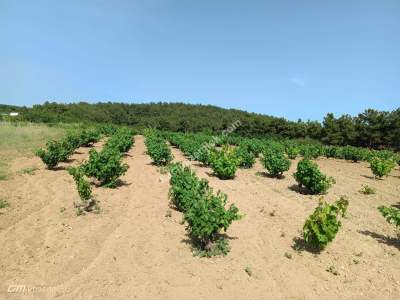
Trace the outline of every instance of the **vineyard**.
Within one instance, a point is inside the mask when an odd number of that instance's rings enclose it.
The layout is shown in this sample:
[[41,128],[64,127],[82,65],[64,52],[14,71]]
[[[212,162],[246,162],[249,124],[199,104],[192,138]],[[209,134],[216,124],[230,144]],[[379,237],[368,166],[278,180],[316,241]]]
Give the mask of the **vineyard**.
[[400,0],[371,1],[0,1],[0,80],[0,300],[270,300],[342,300],[400,300]]
[[35,286],[50,286],[38,292],[44,298],[58,297],[62,299],[107,297],[112,298],[169,298],[195,299],[204,297],[234,299],[294,298],[299,299],[339,297],[361,299],[382,298],[395,299],[400,297],[399,227],[400,223],[400,154],[390,150],[378,150],[349,146],[334,146],[302,140],[247,138],[227,134],[215,136],[203,133],[181,133],[147,129],[136,133],[128,127],[108,125],[69,129],[62,138],[49,140],[43,147],[34,151],[34,156],[13,164],[13,170],[32,170],[15,173],[15,177],[0,182],[0,237],[1,245],[0,297],[7,297],[7,286],[21,282]]

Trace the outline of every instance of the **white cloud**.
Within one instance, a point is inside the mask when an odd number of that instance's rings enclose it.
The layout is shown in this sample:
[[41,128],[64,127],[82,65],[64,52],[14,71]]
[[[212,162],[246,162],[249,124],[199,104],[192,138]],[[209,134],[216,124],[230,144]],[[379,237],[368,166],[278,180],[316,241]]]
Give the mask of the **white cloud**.
[[291,77],[290,79],[289,77],[289,81],[290,81],[294,84],[299,87],[305,87],[306,85],[306,80],[305,82],[304,78],[295,77]]

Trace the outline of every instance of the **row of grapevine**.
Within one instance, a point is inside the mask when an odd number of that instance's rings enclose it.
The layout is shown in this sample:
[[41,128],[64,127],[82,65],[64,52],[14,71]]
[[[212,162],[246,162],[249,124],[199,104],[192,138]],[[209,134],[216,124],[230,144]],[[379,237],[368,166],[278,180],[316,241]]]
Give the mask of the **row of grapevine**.
[[[233,203],[228,209],[225,208],[227,201],[227,196],[219,191],[215,195],[207,180],[203,179],[200,180],[190,168],[179,163],[170,166],[171,177],[170,182],[171,185],[169,195],[172,203],[179,211],[183,212],[189,235],[192,239],[196,255],[204,256],[225,255],[228,253],[229,249],[228,241],[223,238],[220,234],[222,230],[226,231],[232,222],[241,218],[237,208]],[[341,226],[340,216],[344,217],[349,201],[343,197],[333,204],[329,204],[321,199],[316,209],[307,219],[303,227],[303,238],[308,249],[320,251],[324,249],[328,243],[334,239]],[[311,188],[315,187],[317,192],[328,188],[324,183],[326,179],[313,164],[307,165],[311,162],[305,158],[306,168],[306,175],[302,174],[297,175],[299,182],[303,182],[311,181]]]
[[158,166],[166,166],[172,161],[173,157],[170,149],[166,142],[165,138],[159,135],[157,131],[151,129],[145,130],[145,144],[147,149],[147,153],[151,158],[154,164]]
[[[184,214],[184,220],[187,224],[186,228],[192,240],[195,255],[202,256],[226,255],[230,250],[228,240],[220,234],[222,230],[226,231],[232,222],[241,218],[237,207],[233,204],[227,209],[225,208],[227,201],[227,196],[219,191],[215,194],[205,179],[200,180],[190,168],[183,166],[181,163],[169,164],[170,175],[171,173],[169,196],[173,205]],[[170,163],[173,157],[164,137],[158,132],[154,130],[148,130],[145,132],[147,152],[152,159],[154,164],[158,166],[164,166]],[[215,158],[211,158],[210,163],[218,161],[221,174],[232,173],[228,166],[223,164],[228,160],[224,159],[225,151],[214,151]],[[176,145],[180,142],[170,139],[171,145]]]
[[[303,157],[297,165],[297,170],[293,175],[298,184],[300,189],[304,187],[311,194],[325,194],[330,187],[335,183],[335,179],[322,173],[316,163],[311,160],[321,157],[343,159],[354,162],[363,161],[368,161],[372,172],[377,179],[389,174],[396,164],[400,164],[400,154],[387,150],[377,151],[349,146],[341,147],[297,143],[293,141],[284,141],[231,138],[215,139],[204,134],[163,133],[173,146],[180,148],[188,159],[200,161],[206,166],[213,168],[215,175],[222,179],[234,178],[237,168],[252,168],[255,158],[259,157],[261,162],[271,176],[280,178],[290,168],[291,160],[299,156]],[[319,203],[314,211],[307,219],[303,227],[303,234],[304,242],[307,248],[319,251],[324,249],[328,243],[334,239],[341,226],[340,218],[345,216],[349,203],[345,196],[330,205],[321,198]],[[172,201],[177,208],[185,213],[191,206],[191,199],[197,199],[208,187],[208,182],[204,180],[198,180],[193,171],[186,167],[179,166],[172,168],[171,189],[170,194]],[[388,222],[400,227],[400,209],[392,207],[380,206],[379,210]],[[207,242],[195,238],[202,251],[206,248]]]
[[109,139],[101,151],[96,151],[95,149],[91,149],[89,153],[89,160],[83,163],[81,167],[86,176],[95,178],[99,181],[101,186],[112,188],[116,187],[118,183],[118,178],[124,174],[128,168],[128,164],[122,164],[123,153],[128,152],[133,145],[134,142],[133,137],[133,133],[131,130],[122,128],[115,132]]
[[290,159],[294,159],[299,155],[307,158],[311,158],[315,159],[321,157],[343,159],[355,162],[362,161],[370,161],[374,156],[384,160],[392,159],[394,161],[400,163],[400,154],[394,152],[389,150],[372,150],[365,148],[350,146],[329,146],[316,143],[310,143],[293,140],[279,140],[267,139],[245,138],[233,136],[223,136],[213,137],[209,135],[201,134],[165,133],[165,135],[172,144],[178,146],[187,156],[196,157],[193,155],[204,143],[212,141],[216,147],[226,144],[237,146],[243,146],[250,150],[256,157],[262,152],[264,148],[280,148],[287,154]]
[[[171,145],[177,147],[191,160],[196,160],[201,162],[206,166],[210,166],[213,170],[216,176],[222,179],[229,179],[234,178],[237,168],[250,168],[254,165],[256,156],[244,144],[236,147],[232,147],[228,144],[224,144],[219,140],[214,140],[207,138],[207,136],[202,135],[197,139],[195,135],[182,135],[174,133],[166,135]],[[217,146],[223,146],[219,150]]]
[[87,147],[98,141],[101,137],[101,134],[99,130],[84,130],[77,133],[68,133],[66,137],[60,141],[56,141],[52,140],[46,143],[47,149],[40,149],[36,151],[36,155],[40,157],[48,169],[54,169],[61,162],[67,161],[77,148],[82,147],[82,146]]
[[112,130],[112,135],[108,140],[102,150],[98,153],[95,149],[91,149],[89,153],[89,160],[83,163],[79,166],[75,168],[69,168],[69,172],[73,177],[77,187],[81,202],[75,205],[78,214],[94,211],[95,212],[99,211],[99,206],[92,192],[91,184],[87,178],[94,177],[99,181],[102,186],[113,188],[117,187],[118,178],[126,172],[128,168],[128,164],[122,164],[122,154],[129,151],[134,142],[133,137],[133,132],[130,130],[122,128],[117,130]]
[[[250,139],[224,136],[220,138],[215,138],[202,134],[190,134],[166,133],[165,135],[172,145],[177,147],[191,160],[197,160],[201,162],[205,165],[213,168],[215,174],[222,179],[234,178],[237,167],[246,168],[251,168],[255,161],[255,157],[260,157],[263,164],[271,176],[276,177],[282,176],[283,172],[289,170],[291,162],[287,159],[294,159],[299,156],[309,159],[315,159],[319,157],[333,158],[350,160],[354,162],[363,161],[369,161],[371,170],[376,178],[381,178],[389,174],[396,164],[400,164],[400,155],[388,150],[381,150],[379,151],[349,146],[342,147],[328,146],[317,144],[304,144],[294,141],[285,141]],[[222,145],[222,149],[215,148]]]
[[219,191],[214,193],[207,180],[198,178],[194,172],[188,167],[184,166],[180,163],[170,165],[171,180],[170,181],[171,186],[169,194],[171,201],[179,211],[183,212],[189,235],[193,242],[195,254],[201,256],[226,255],[229,251],[228,241],[221,235],[221,231],[226,231],[232,222],[241,218],[238,208],[232,203],[227,210],[225,207],[227,202],[227,196]]
[[[230,138],[225,136],[220,139],[216,139],[204,134],[190,134],[166,133],[164,135],[172,145],[180,148],[188,159],[197,160],[212,168],[215,175],[222,179],[234,178],[237,168],[252,168],[255,158],[259,157],[261,162],[271,176],[280,178],[290,167],[291,159],[295,159],[299,156],[304,158],[297,164],[297,170],[293,175],[300,188],[306,188],[310,194],[325,194],[330,187],[335,183],[335,179],[322,173],[316,163],[311,160],[321,157],[342,159],[354,162],[365,161],[369,162],[371,171],[376,178],[387,177],[396,164],[400,165],[400,154],[387,150],[373,150],[349,146],[339,147],[300,143],[293,141],[283,141],[252,139],[245,139],[234,137]],[[325,248],[328,243],[332,241],[341,227],[340,216],[344,217],[349,203],[346,198],[342,197],[331,205],[321,199],[316,209],[307,219],[303,227],[303,236],[305,244],[308,248],[319,251]],[[193,191],[204,191],[209,184],[205,181],[196,182],[194,173],[188,169],[180,167],[179,172],[183,174],[186,172],[186,182],[181,179],[171,179],[172,184],[175,180],[183,186],[197,186]],[[400,227],[400,209],[393,207],[379,206],[379,210],[388,222]],[[178,183],[177,188],[171,187],[172,200],[178,209],[185,211],[187,207],[187,200],[182,202],[181,198],[186,199],[193,192],[183,193]],[[174,196],[177,192],[179,196]],[[204,242],[199,244],[204,246]]]
[[73,176],[81,201],[80,203],[75,203],[78,214],[90,211],[98,211],[99,207],[93,195],[91,184],[86,177],[96,177],[103,185],[111,187],[116,187],[118,177],[127,171],[127,165],[121,165],[122,157],[121,153],[127,152],[133,145],[133,132],[127,129],[119,129],[112,125],[104,125],[93,129],[87,129],[77,132],[71,132],[67,134],[65,138],[60,141],[56,141],[52,140],[47,142],[47,149],[39,149],[36,153],[46,165],[48,169],[53,169],[61,162],[67,161],[78,147],[89,147],[100,140],[104,136],[112,136],[108,141],[101,152],[91,149],[89,153],[90,155],[89,161],[77,167],[72,167],[68,169],[69,174]]
[[[285,147],[281,144],[275,142],[263,145],[246,141],[233,148],[228,145],[224,145],[220,150],[214,147],[210,149],[200,148],[205,150],[201,152],[203,157],[207,157],[207,165],[211,166],[215,175],[222,179],[228,179],[233,178],[238,167],[251,167],[254,163],[256,156],[260,156],[262,163],[272,177],[282,177],[283,173],[289,170],[291,162],[285,154]],[[316,164],[307,159],[305,159],[298,164],[298,170],[294,175],[300,186],[304,185],[311,193],[316,194],[324,193],[334,182],[333,178],[327,177],[320,172]],[[191,142],[180,135],[173,134],[169,136],[172,143],[182,149],[190,149]]]
[[[293,175],[300,188],[305,187],[310,194],[325,194],[327,191],[335,182],[334,178],[327,176],[320,171],[317,164],[305,156],[297,165],[297,170]],[[285,155],[285,149],[280,143],[271,143],[262,148],[260,157],[263,165],[267,170],[269,175],[272,177],[282,178],[284,172],[288,171],[291,165],[291,160],[288,158],[293,158],[293,156]]]

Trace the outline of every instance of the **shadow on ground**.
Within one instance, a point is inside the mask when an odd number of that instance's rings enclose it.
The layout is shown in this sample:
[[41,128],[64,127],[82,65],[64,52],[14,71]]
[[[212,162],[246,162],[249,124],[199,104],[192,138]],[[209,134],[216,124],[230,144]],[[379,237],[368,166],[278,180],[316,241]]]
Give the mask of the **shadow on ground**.
[[310,191],[306,188],[305,187],[301,187],[297,184],[292,184],[294,185],[288,186],[289,190],[305,195],[311,195]]
[[313,247],[308,246],[303,238],[299,237],[295,237],[294,239],[293,237],[293,242],[292,246],[291,246],[293,250],[298,251],[300,252],[305,251],[309,252],[313,254],[318,254],[322,251],[320,249]]
[[365,231],[357,231],[362,234],[373,238],[377,240],[379,242],[377,243],[382,243],[387,245],[389,246],[396,247],[399,251],[400,249],[400,239],[398,238],[394,238],[382,235],[368,230],[363,230]]

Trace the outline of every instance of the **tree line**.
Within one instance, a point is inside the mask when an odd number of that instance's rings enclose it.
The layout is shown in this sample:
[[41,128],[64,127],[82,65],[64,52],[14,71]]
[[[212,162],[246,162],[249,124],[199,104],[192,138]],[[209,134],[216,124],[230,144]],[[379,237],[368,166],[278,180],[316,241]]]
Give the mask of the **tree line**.
[[[221,132],[239,119],[241,124],[236,130],[235,134],[248,137],[272,137],[301,139],[306,138],[315,139],[327,144],[336,145],[349,145],[373,148],[387,148],[400,149],[400,108],[390,112],[368,109],[356,116],[344,115],[336,117],[331,113],[327,114],[322,123],[315,121],[292,121],[282,118],[259,114],[233,109],[226,109],[209,105],[196,105],[180,103],[159,103],[138,104],[116,103],[112,102],[91,104],[83,102],[67,104],[45,102],[41,105],[35,105],[31,108],[11,106],[13,110],[21,113],[20,119],[32,122],[57,123],[61,122],[70,123],[108,123],[131,126],[138,129],[149,127],[165,130],[180,132],[199,132],[204,131],[212,133]],[[0,105],[0,112],[5,109],[10,110],[10,106]]]

